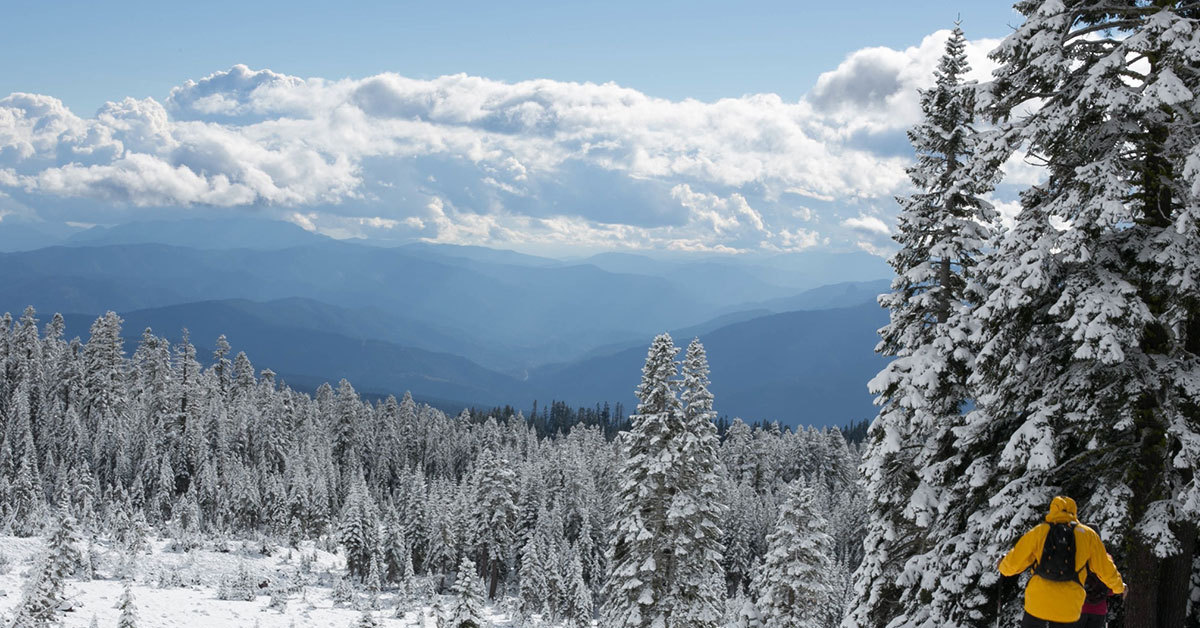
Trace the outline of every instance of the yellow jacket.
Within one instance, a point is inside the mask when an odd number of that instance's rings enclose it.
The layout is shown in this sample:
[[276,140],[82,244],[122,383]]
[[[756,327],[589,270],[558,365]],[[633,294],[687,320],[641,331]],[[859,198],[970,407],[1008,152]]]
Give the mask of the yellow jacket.
[[[1031,615],[1039,619],[1055,622],[1070,623],[1079,620],[1086,595],[1083,586],[1087,573],[1086,566],[1117,595],[1126,590],[1122,578],[1097,533],[1083,524],[1077,524],[1074,528],[1076,547],[1075,567],[1079,575],[1078,581],[1056,582],[1033,575],[1026,586],[1024,608]],[[1076,505],[1071,498],[1059,496],[1053,499],[1045,523],[1038,525],[1021,537],[1015,546],[1000,562],[999,569],[1003,576],[1018,575],[1039,561],[1051,523],[1064,523],[1077,522]]]

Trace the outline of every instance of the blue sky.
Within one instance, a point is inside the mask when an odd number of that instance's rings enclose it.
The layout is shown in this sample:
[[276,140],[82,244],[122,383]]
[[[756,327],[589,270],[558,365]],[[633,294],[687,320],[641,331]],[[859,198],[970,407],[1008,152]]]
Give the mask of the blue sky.
[[418,238],[551,252],[566,248],[665,248],[729,252],[795,250],[815,246],[874,248],[885,246],[893,195],[904,187],[905,129],[914,120],[915,88],[924,84],[940,49],[939,31],[961,15],[978,66],[988,65],[983,55],[1020,18],[1004,3],[934,1],[888,2],[425,3],[359,2],[338,7],[302,2],[119,3],[69,2],[11,4],[0,27],[0,95],[19,92],[36,96],[0,100],[0,221],[97,223],[221,211],[259,211],[334,235],[399,240]]
[[837,2],[716,2],[705,0],[697,2],[303,2],[12,2],[0,27],[0,56],[7,60],[0,76],[0,93],[19,91],[54,94],[80,113],[90,113],[106,101],[128,96],[161,98],[184,78],[197,78],[239,63],[299,76],[358,77],[389,71],[421,79],[462,72],[507,81],[542,78],[571,81],[614,82],[654,96],[708,100],[770,91],[792,100],[804,95],[818,76],[855,50],[869,46],[907,47],[960,16],[973,38],[1003,36],[1017,16],[1006,3],[952,0]]

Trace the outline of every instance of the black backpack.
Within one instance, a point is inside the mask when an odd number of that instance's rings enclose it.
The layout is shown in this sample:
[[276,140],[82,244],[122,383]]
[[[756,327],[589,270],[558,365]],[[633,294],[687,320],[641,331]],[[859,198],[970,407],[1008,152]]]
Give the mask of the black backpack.
[[1078,572],[1075,567],[1076,555],[1075,522],[1048,524],[1050,529],[1047,533],[1041,557],[1034,567],[1034,573],[1044,579],[1052,581],[1078,581]]
[[1089,569],[1086,581],[1084,585],[1086,596],[1086,602],[1092,604],[1098,603],[1106,600],[1109,596],[1110,591],[1106,585]]

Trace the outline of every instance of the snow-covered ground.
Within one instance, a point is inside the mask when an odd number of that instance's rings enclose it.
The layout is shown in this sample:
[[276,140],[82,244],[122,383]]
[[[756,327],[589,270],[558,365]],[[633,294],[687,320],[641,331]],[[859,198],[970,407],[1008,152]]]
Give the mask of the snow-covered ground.
[[[137,557],[132,588],[140,628],[258,628],[354,627],[363,614],[358,606],[334,605],[332,583],[344,573],[344,561],[338,556],[316,548],[310,541],[299,548],[276,548],[267,557],[252,543],[228,542],[224,552],[206,548],[184,553],[169,550],[166,540],[151,541],[152,550]],[[92,580],[69,579],[65,590],[74,608],[62,616],[65,628],[86,628],[95,616],[98,627],[116,626],[120,611],[117,606],[123,590],[121,554],[99,545],[92,546],[97,558],[97,577]],[[0,537],[0,554],[6,562],[0,575],[0,611],[6,618],[21,598],[26,578],[44,544],[41,538]],[[385,590],[373,615],[380,628],[435,627],[430,605],[395,618],[396,593]],[[223,582],[232,582],[243,568],[255,582],[265,585],[253,601],[232,601],[219,599],[218,590]],[[285,608],[271,608],[270,585],[282,578],[290,585]],[[489,618],[497,628],[512,625],[512,618],[498,609],[488,608]],[[366,602],[366,594],[358,593],[359,601]]]

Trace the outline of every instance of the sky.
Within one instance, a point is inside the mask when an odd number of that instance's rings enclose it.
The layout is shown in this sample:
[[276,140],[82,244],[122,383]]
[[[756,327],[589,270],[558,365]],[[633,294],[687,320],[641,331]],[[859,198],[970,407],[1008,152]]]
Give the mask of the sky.
[[856,248],[885,252],[910,153],[903,131],[918,119],[917,88],[927,86],[949,28],[960,18],[971,44],[972,79],[986,80],[992,66],[985,56],[1020,18],[1003,2],[871,1],[853,4],[804,2],[413,3],[357,2],[334,7],[309,2],[202,3],[11,2],[1,23],[0,124],[0,222],[75,226],[245,211],[282,219],[337,237],[477,244],[549,254],[587,250],[638,249],[734,253]]

